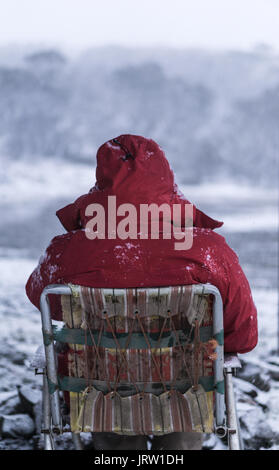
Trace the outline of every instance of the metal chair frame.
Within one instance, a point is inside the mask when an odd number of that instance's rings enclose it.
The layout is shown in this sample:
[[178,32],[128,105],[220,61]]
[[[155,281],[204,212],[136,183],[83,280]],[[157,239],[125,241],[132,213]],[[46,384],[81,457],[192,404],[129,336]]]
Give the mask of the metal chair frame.
[[[55,442],[54,435],[70,431],[69,425],[63,426],[61,413],[55,350],[54,345],[51,314],[48,299],[48,294],[65,295],[72,295],[71,288],[67,285],[54,284],[46,287],[41,294],[40,305],[43,336],[47,335],[50,340],[44,345],[45,361],[43,366],[41,360],[39,369],[33,362],[35,369],[35,374],[43,374],[43,425],[42,432],[44,435],[44,446],[45,450],[55,450]],[[215,417],[215,434],[221,438],[227,436],[228,442],[228,446],[230,450],[243,450],[243,444],[241,439],[236,407],[232,376],[236,374],[236,369],[242,366],[236,354],[229,357],[224,357],[224,349],[222,344],[218,344],[216,350],[217,354],[217,358],[214,363],[215,407],[214,419]],[[198,284],[192,286],[193,291],[193,295],[198,294],[202,295],[209,294],[214,295],[213,312],[213,336],[223,330],[223,305],[221,296],[219,291],[215,286],[208,284]],[[79,433],[72,433],[73,442],[76,450],[82,450],[82,444]],[[216,385],[224,380],[224,394],[218,390]],[[55,385],[55,391],[51,394],[48,387],[48,381]]]

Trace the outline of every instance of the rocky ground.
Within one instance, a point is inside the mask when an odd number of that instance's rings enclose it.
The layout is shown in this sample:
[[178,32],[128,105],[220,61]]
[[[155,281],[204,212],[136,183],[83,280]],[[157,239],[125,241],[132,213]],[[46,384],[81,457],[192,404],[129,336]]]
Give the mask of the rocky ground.
[[[23,286],[27,273],[31,271],[32,262],[27,259],[12,258],[12,252],[3,254],[0,263],[0,269],[6,273],[5,281],[1,283],[0,292],[1,298],[7,292],[13,278],[12,295],[0,304],[1,319],[0,368],[0,449],[18,450],[42,448],[42,440],[40,436],[41,408],[41,375],[35,376],[34,372],[30,365],[30,361],[41,340],[40,315],[25,298]],[[279,449],[279,428],[278,424],[279,412],[279,358],[277,353],[270,348],[276,346],[276,326],[274,322],[276,307],[276,297],[272,290],[267,303],[267,291],[256,291],[254,296],[260,315],[259,319],[260,337],[259,345],[254,352],[241,356],[242,367],[234,381],[238,405],[237,405],[245,448],[250,449],[266,449],[275,450]],[[205,436],[204,449],[217,450],[226,448],[226,442],[212,435]],[[57,449],[72,449],[71,434],[66,434],[57,439]],[[83,434],[82,438],[87,449],[92,447],[92,442],[89,435]]]
[[[92,169],[87,183],[87,167],[80,168],[80,177],[69,182],[69,173],[64,185],[58,182],[56,168],[31,177],[24,166],[21,175],[25,180],[26,193],[22,193],[21,210],[16,205],[11,188],[10,196],[5,187],[5,195],[2,199],[3,228],[0,235],[0,438],[0,450],[42,449],[42,440],[40,436],[41,408],[41,376],[35,376],[29,362],[41,341],[40,315],[25,296],[24,286],[46,244],[55,234],[62,233],[54,216],[55,209],[73,200],[75,195],[69,193],[75,185],[76,196],[91,187]],[[204,187],[185,188],[185,194],[202,209],[214,217],[225,220],[225,225],[221,232],[238,254],[244,270],[251,284],[259,318],[259,344],[254,351],[241,356],[242,368],[234,382],[236,392],[240,422],[245,448],[256,450],[260,449],[279,450],[279,355],[276,351],[277,347],[277,288],[276,281],[277,259],[276,249],[277,239],[275,215],[277,208],[277,196],[271,191],[224,187]],[[211,435],[205,438],[204,450],[220,450],[226,448],[226,442]],[[70,433],[57,438],[57,449],[73,449]],[[84,433],[82,437],[86,448],[92,448],[92,440]],[[57,187],[61,193],[57,194]],[[36,179],[37,186],[33,184]]]
[[[279,412],[278,396],[279,392],[279,361],[276,357],[266,362],[259,363],[242,360],[242,369],[234,380],[237,400],[237,406],[245,449],[254,450],[262,450],[266,449],[279,450],[279,437],[277,417]],[[43,438],[40,433],[42,416],[41,389],[38,376],[32,378],[30,374],[22,373],[24,368],[28,368],[27,359],[24,365],[24,359],[15,354],[12,364],[15,373],[20,372],[14,376],[14,381],[21,382],[21,385],[9,386],[10,390],[0,392],[0,450],[22,450],[43,449]],[[221,450],[227,448],[226,438],[220,439],[213,435],[205,435],[204,450]],[[70,432],[56,439],[56,446],[58,450],[74,449]],[[94,449],[90,435],[82,433],[82,439],[85,449]]]

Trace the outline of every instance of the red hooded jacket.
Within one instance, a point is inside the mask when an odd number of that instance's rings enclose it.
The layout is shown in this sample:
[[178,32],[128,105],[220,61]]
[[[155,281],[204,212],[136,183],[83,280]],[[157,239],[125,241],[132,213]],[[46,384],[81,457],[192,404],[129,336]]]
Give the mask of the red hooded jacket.
[[[214,284],[219,290],[223,300],[224,312],[225,351],[243,353],[253,350],[257,343],[257,313],[252,298],[249,284],[239,264],[237,256],[222,237],[212,229],[220,227],[223,223],[212,219],[193,206],[193,243],[191,248],[186,250],[175,250],[175,241],[173,234],[170,239],[146,239],[140,238],[124,240],[116,235],[114,239],[110,237],[90,239],[86,236],[85,228],[92,216],[86,216],[86,208],[91,204],[99,204],[107,210],[108,206],[108,196],[116,196],[116,209],[123,203],[133,204],[138,209],[141,204],[179,204],[181,208],[190,203],[179,192],[174,182],[174,176],[162,149],[153,140],[133,135],[122,135],[107,142],[100,147],[97,154],[96,184],[88,193],[80,197],[73,203],[59,210],[56,214],[68,233],[53,239],[27,283],[26,292],[32,303],[39,309],[39,296],[46,285],[56,283],[71,283],[94,287],[120,288],[127,287],[147,287],[204,283]],[[52,314],[55,319],[61,319],[61,310],[60,303],[51,298]],[[181,210],[182,225],[186,223],[183,218],[184,210]]]

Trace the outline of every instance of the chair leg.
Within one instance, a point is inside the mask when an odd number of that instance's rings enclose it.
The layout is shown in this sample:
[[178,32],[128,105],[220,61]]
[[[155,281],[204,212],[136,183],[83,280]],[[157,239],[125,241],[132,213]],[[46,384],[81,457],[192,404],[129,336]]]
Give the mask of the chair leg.
[[72,439],[74,444],[75,450],[82,450],[84,449],[81,439],[80,434],[76,433],[72,433]]
[[53,437],[51,434],[45,434],[44,439],[44,450],[55,450],[55,447]]
[[232,377],[232,368],[227,368],[225,372],[225,388],[226,408],[227,416],[228,438],[228,445],[230,450],[241,450],[242,447],[241,442],[240,432],[238,420],[237,415],[235,398]]
[[55,445],[53,436],[51,430],[51,410],[49,393],[48,388],[47,379],[45,370],[44,369],[43,378],[43,416],[44,438],[44,450],[55,450]]

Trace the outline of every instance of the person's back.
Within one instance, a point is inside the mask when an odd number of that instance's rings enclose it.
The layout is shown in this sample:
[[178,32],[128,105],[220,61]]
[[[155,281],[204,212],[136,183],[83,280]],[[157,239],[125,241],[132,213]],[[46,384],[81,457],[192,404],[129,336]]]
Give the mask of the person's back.
[[[70,283],[93,287],[147,287],[185,285],[200,283],[214,284],[220,291],[224,306],[225,352],[244,353],[253,349],[257,343],[257,316],[248,282],[239,264],[237,256],[226,243],[224,238],[212,231],[223,224],[212,219],[190,204],[178,191],[172,172],[161,148],[152,140],[138,136],[124,135],[103,144],[97,154],[96,184],[88,194],[82,196],[75,202],[58,211],[57,215],[68,233],[54,238],[38,266],[29,278],[26,289],[29,298],[38,308],[40,294],[45,286],[52,283]],[[60,318],[60,306],[53,303],[52,309],[56,319]]]

